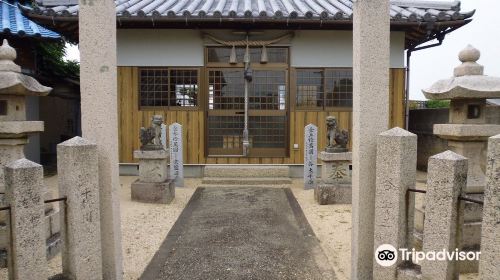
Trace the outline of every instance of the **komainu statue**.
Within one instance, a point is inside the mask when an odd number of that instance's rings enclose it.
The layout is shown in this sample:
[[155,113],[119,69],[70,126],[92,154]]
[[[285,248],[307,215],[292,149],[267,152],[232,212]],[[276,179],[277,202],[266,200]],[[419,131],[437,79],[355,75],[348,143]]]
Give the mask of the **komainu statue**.
[[151,126],[147,128],[141,127],[140,132],[141,150],[160,150],[164,148],[161,142],[161,126],[163,123],[163,117],[160,115],[154,115],[151,120]]
[[333,153],[347,152],[347,144],[349,140],[349,133],[345,130],[339,130],[336,118],[333,116],[329,116],[326,118],[327,130],[327,146],[325,149],[326,152]]

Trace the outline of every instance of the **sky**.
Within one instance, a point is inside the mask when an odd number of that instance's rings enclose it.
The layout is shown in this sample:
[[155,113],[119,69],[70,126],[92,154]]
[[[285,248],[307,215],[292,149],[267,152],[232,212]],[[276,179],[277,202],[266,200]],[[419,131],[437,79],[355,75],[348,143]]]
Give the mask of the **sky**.
[[[453,75],[453,69],[460,64],[458,57],[458,52],[470,44],[481,51],[481,59],[477,62],[484,66],[486,75],[493,76],[500,76],[500,17],[497,12],[500,11],[500,1],[496,0],[461,0],[462,11],[470,11],[475,9],[476,12],[471,23],[447,35],[441,46],[419,51],[412,53],[410,75],[410,99],[415,100],[425,100],[421,90],[429,87],[438,80],[448,78]],[[77,46],[69,46],[67,53],[67,59],[79,60],[79,54]],[[445,1],[454,2],[449,0],[441,0]]]
[[475,9],[476,12],[471,23],[447,35],[441,46],[419,51],[412,53],[410,69],[410,99],[415,100],[425,100],[421,90],[429,87],[435,82],[440,79],[445,79],[453,76],[453,69],[462,63],[458,60],[458,52],[470,44],[481,51],[481,57],[478,62],[484,66],[485,75],[494,76],[500,76],[500,17],[497,12],[500,11],[500,1],[496,0],[461,0],[462,11],[470,11]]

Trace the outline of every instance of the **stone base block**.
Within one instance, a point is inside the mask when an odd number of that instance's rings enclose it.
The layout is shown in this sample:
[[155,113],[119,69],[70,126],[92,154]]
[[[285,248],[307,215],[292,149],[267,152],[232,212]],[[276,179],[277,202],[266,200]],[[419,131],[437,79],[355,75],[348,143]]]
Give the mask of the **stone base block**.
[[[462,237],[462,250],[467,252],[470,251],[475,252],[480,251],[481,222],[473,222],[471,223],[465,223],[462,227],[463,232]],[[458,265],[460,273],[478,273],[479,263],[480,262],[476,261],[463,260],[465,261],[459,261],[459,265]],[[416,250],[422,250],[422,245],[423,235],[421,230],[415,228],[414,237],[414,246]]]
[[338,204],[352,204],[352,189],[350,184],[328,184],[320,183],[314,190],[314,196],[319,205]]
[[403,264],[402,266],[397,268],[397,280],[418,280],[422,279],[422,277],[419,266],[414,264]]
[[159,183],[155,183],[143,182],[138,179],[131,186],[131,197],[133,201],[149,203],[166,204],[171,203],[175,196],[175,185],[173,179],[167,179],[166,181]]
[[[461,244],[465,250],[470,250],[474,251],[475,249],[479,248],[481,237],[482,211],[482,206],[474,203],[466,202],[464,212],[464,223],[462,227],[463,232]],[[415,233],[419,234],[414,236],[416,236],[416,245],[421,249],[421,236],[423,231],[424,215],[424,210],[420,207],[415,208],[415,219],[414,223],[415,229]],[[475,198],[475,196],[467,195]]]

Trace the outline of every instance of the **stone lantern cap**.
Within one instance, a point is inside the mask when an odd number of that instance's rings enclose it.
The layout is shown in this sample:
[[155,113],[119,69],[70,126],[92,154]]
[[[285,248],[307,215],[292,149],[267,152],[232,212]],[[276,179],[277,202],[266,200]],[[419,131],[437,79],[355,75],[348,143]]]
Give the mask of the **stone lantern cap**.
[[441,80],[432,85],[429,89],[422,90],[427,99],[441,100],[456,99],[483,99],[500,98],[500,78],[483,75],[484,67],[476,62],[480,57],[480,51],[476,49],[473,46],[469,45],[459,53],[459,58],[462,64],[454,69],[454,77],[447,79]]
[[13,62],[17,56],[15,49],[11,47],[6,39],[4,39],[3,43],[0,47],[0,95],[19,95],[42,96],[46,96],[53,89],[42,85],[35,79],[21,73],[21,67]]

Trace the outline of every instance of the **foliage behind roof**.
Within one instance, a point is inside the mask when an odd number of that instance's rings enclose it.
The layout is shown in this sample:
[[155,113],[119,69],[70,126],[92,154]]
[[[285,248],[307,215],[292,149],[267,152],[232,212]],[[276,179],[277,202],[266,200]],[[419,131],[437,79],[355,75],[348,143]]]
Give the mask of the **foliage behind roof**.
[[60,39],[60,35],[41,26],[30,20],[23,15],[22,15],[21,11],[17,5],[18,1],[16,0],[12,1],[4,0],[0,0],[0,33],[7,35],[34,37],[50,39]]

